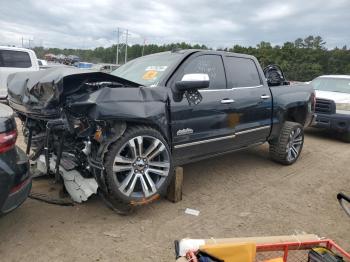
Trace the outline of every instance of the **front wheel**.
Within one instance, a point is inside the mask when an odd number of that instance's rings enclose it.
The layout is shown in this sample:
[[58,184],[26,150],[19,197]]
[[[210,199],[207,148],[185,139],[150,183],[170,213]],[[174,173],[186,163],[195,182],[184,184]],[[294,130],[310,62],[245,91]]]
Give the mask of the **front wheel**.
[[158,198],[165,193],[173,175],[171,152],[167,143],[161,134],[156,130],[147,126],[138,126],[134,127],[129,127],[125,132],[122,137],[115,142],[111,147],[106,156],[105,166],[107,187],[112,197],[122,201],[127,204],[132,206],[146,204]]
[[279,138],[274,141],[270,141],[270,155],[273,160],[282,164],[287,165],[293,164],[299,157],[301,153],[304,141],[304,136],[303,127],[298,123],[286,121],[281,129]]

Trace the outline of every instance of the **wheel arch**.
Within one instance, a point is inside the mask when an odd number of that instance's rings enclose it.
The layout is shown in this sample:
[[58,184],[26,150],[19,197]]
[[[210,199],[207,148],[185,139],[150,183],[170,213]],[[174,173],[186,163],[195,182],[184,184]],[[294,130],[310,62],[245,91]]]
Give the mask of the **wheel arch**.
[[307,126],[309,114],[308,104],[303,103],[300,105],[296,104],[298,103],[294,103],[284,106],[286,107],[280,108],[277,111],[275,118],[273,120],[273,125],[272,130],[270,136],[268,140],[271,141],[277,139],[285,122],[294,122],[300,124],[304,127]]
[[127,126],[138,126],[138,125],[151,127],[151,128],[155,129],[161,133],[161,134],[168,143],[170,145],[171,140],[170,139],[170,135],[169,130],[166,123],[165,122],[163,126],[160,122],[161,121],[154,121],[150,120],[148,121],[141,121],[143,122],[137,121],[126,121]]
[[306,105],[301,105],[303,106],[294,106],[287,109],[285,116],[285,121],[295,122],[300,124],[303,126],[305,125],[307,117],[308,110]]
[[117,131],[113,132],[110,132],[107,136],[105,140],[100,144],[100,148],[97,157],[101,159],[103,163],[105,154],[107,153],[111,145],[123,136],[127,129],[132,127],[139,126],[146,126],[154,129],[158,131],[163,137],[168,144],[169,147],[172,148],[171,139],[171,133],[168,128],[168,125],[161,125],[160,122],[152,121],[135,121],[129,120],[125,121],[121,120],[116,120],[112,121],[109,121],[109,125]]

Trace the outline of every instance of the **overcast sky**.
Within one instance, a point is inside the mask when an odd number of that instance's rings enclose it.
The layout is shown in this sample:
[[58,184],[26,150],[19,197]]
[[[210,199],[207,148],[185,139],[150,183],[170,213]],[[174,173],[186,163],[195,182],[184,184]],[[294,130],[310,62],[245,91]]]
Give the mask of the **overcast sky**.
[[280,44],[310,35],[321,35],[327,43],[328,48],[350,46],[350,0],[329,0],[325,1],[317,0],[235,0],[149,0],[145,1],[131,0],[54,0],[0,0],[0,44],[8,44],[20,46],[22,36],[26,46],[30,38],[37,45],[41,44],[47,47],[90,48],[101,46],[110,46],[116,42],[116,31],[117,27],[130,29],[129,43],[143,43],[145,37],[147,43],[165,43],[183,41],[190,43],[205,44],[212,48],[229,47],[238,44],[246,46],[250,45],[254,46],[261,41],[267,41],[273,44]]

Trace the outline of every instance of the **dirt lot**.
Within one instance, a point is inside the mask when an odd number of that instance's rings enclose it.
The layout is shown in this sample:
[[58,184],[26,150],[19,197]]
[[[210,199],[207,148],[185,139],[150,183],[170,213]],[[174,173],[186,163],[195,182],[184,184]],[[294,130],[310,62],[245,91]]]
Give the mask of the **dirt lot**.
[[[257,236],[291,234],[304,231],[332,238],[345,248],[350,249],[350,220],[340,208],[336,199],[336,193],[340,191],[350,193],[350,154],[349,145],[328,137],[317,130],[310,130],[307,134],[302,156],[296,164],[286,167],[271,162],[268,157],[268,146],[264,145],[258,148],[184,166],[184,193],[182,202],[174,204],[164,200],[142,208],[130,216],[125,217],[116,215],[110,210],[96,197],[83,204],[72,207],[62,207],[31,200],[27,200],[20,209],[0,219],[0,260],[7,261],[174,261],[173,241],[184,237],[199,238]],[[34,181],[33,191],[51,188],[49,180]],[[201,214],[197,217],[183,213],[186,207],[199,209]]]

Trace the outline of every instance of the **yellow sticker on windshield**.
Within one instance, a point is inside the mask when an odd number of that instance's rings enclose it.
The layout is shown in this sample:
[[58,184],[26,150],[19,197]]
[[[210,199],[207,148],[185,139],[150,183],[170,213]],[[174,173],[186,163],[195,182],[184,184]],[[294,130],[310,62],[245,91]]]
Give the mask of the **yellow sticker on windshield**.
[[155,79],[158,73],[156,70],[148,70],[150,71],[146,71],[146,72],[143,76],[142,78],[145,80],[151,80]]

